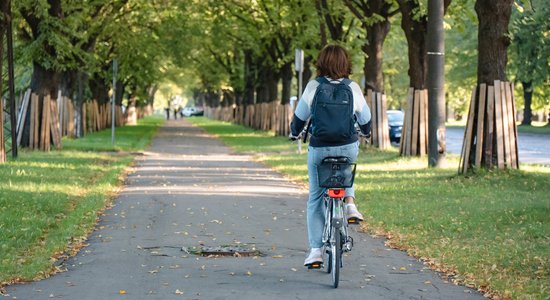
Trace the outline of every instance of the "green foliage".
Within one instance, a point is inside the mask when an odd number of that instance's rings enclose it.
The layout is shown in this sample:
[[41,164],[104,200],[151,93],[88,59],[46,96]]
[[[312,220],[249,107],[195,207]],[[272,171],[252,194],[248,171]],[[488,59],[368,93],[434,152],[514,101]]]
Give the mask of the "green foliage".
[[533,0],[524,4],[516,3],[511,22],[510,29],[512,37],[512,42],[510,54],[511,62],[511,67],[509,71],[514,79],[519,82],[532,82],[534,89],[534,95],[532,104],[532,108],[536,110],[541,109],[550,104],[550,69],[550,23],[547,16],[550,15],[550,8],[543,0]]
[[[15,26],[18,33],[16,41],[19,89],[24,89],[28,83],[33,62],[58,70],[80,70],[91,76],[98,75],[109,87],[111,78],[111,61],[116,58],[119,63],[119,76],[129,92],[146,99],[146,88],[167,80],[178,83],[189,91],[230,89],[241,93],[245,87],[244,51],[252,51],[254,63],[277,74],[284,64],[293,62],[295,48],[303,48],[307,56],[315,58],[321,45],[320,28],[330,29],[329,24],[340,25],[344,37],[333,41],[327,31],[328,42],[339,42],[350,50],[355,68],[353,78],[361,82],[364,57],[361,48],[365,42],[363,29],[360,21],[342,1],[326,1],[327,7],[320,11],[328,14],[326,19],[317,11],[315,1],[246,0],[210,1],[89,0],[83,1],[60,0],[64,18],[51,17],[47,12],[49,6],[46,0],[14,0]],[[510,52],[511,73],[518,80],[533,80],[535,89],[534,108],[541,108],[548,104],[549,86],[548,80],[549,60],[548,8],[542,0],[518,1],[511,26],[512,46]],[[477,20],[474,10],[475,0],[453,0],[445,16],[446,39],[446,86],[448,105],[461,114],[465,112],[475,80],[477,56]],[[391,107],[401,107],[405,97],[408,78],[405,39],[399,27],[399,15],[392,18],[392,28],[384,48],[384,72]],[[427,0],[414,0],[418,5],[414,13],[418,18],[425,16],[427,11]],[[23,14],[42,19],[39,31],[33,32],[28,20],[23,19]],[[47,51],[50,47],[55,49],[55,55]],[[381,16],[373,15],[370,19],[377,20]],[[254,76],[261,76],[254,68]]]
[[475,14],[473,0],[456,0],[450,3],[445,20],[445,59],[446,101],[448,106],[453,109],[458,116],[465,116],[467,113],[472,91],[475,88],[477,80],[477,69],[475,66],[477,62],[477,18]]
[[394,109],[404,109],[406,105],[406,97],[409,86],[408,68],[409,69],[407,53],[407,42],[400,27],[401,21],[401,15],[397,15],[392,20],[392,26],[384,44],[384,65],[383,69],[385,90],[387,95],[388,107]]

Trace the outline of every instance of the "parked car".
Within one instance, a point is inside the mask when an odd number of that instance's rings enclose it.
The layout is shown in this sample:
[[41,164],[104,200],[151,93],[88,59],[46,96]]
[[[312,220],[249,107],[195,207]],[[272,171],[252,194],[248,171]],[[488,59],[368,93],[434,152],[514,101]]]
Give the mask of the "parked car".
[[391,142],[400,143],[400,141],[402,133],[402,129],[404,121],[404,114],[402,111],[398,110],[388,110],[387,113],[389,129],[389,134],[390,140]]
[[198,116],[202,116],[204,113],[204,112],[201,108],[193,107],[186,107],[181,110],[181,115],[184,117]]
[[189,117],[191,116],[194,111],[195,113],[196,109],[193,107],[184,107],[181,111],[181,115],[184,117]]

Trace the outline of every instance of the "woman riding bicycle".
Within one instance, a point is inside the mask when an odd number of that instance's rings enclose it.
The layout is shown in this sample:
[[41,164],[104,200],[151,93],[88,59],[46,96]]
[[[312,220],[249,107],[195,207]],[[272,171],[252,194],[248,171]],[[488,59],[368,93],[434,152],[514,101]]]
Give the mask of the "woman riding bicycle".
[[[296,139],[302,131],[308,119],[312,115],[312,133],[308,149],[309,198],[307,204],[307,223],[310,252],[304,263],[305,266],[323,262],[322,246],[323,248],[322,235],[323,227],[325,222],[322,197],[324,189],[319,187],[318,176],[318,168],[324,158],[331,156],[345,156],[353,163],[357,158],[359,147],[359,143],[357,134],[354,129],[353,134],[337,134],[345,138],[336,139],[323,137],[316,133],[315,127],[323,122],[333,124],[338,128],[338,122],[345,122],[351,118],[355,118],[362,133],[366,135],[370,134],[370,126],[371,114],[359,85],[348,79],[352,68],[348,53],[343,47],[336,45],[328,45],[319,52],[316,64],[318,78],[308,83],[295,111],[291,125],[291,138]],[[328,83],[335,85],[342,84],[349,86],[353,100],[353,109],[350,114],[328,120],[319,120],[318,118],[326,118],[321,114],[313,116],[311,111],[315,111],[315,103],[318,87]],[[355,194],[353,187],[346,189],[345,201],[349,219],[353,218],[358,221],[362,221],[363,217],[354,203]],[[343,103],[348,103],[344,99]],[[334,109],[342,109],[338,107]]]

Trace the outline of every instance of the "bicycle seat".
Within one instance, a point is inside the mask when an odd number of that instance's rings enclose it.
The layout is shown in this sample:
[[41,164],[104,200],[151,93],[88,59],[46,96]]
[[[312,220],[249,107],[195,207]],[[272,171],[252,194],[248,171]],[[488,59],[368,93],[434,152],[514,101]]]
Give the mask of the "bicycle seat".
[[339,156],[337,157],[327,157],[322,160],[322,163],[336,163],[345,164],[350,162],[348,158],[343,156]]

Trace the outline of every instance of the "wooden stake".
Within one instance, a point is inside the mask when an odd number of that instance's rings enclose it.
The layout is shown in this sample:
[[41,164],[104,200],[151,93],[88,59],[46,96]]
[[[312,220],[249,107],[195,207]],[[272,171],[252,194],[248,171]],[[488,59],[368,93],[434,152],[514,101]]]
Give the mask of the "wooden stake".
[[74,138],[75,136],[75,123],[74,119],[75,115],[74,105],[73,104],[72,99],[68,98],[67,100],[68,106],[67,104],[68,113],[67,137]]
[[510,160],[509,167],[513,168],[517,168],[517,155],[516,148],[515,143],[516,145],[515,127],[516,127],[514,115],[514,110],[512,100],[512,96],[511,83],[505,81],[504,85],[505,89],[505,97],[507,109],[508,128],[505,129],[508,131],[508,138],[509,136],[508,142],[510,150]]
[[[17,126],[17,146],[21,145],[21,142],[23,130],[27,116],[27,111],[29,110],[30,102],[31,91],[29,88],[25,93],[22,103],[18,119]],[[31,116],[32,118],[32,113]]]
[[382,100],[381,93],[375,93],[375,94],[377,110],[377,114],[378,128],[377,126],[378,134],[378,148],[382,150],[383,150],[385,146],[384,143],[384,134],[383,125],[384,121],[383,119]]
[[426,136],[426,132],[425,127],[427,123],[425,119],[425,109],[426,111],[424,92],[420,90],[419,97],[420,95],[419,116],[419,154],[422,158],[426,153],[426,139],[425,141]]
[[50,129],[51,131],[49,118],[50,114],[50,96],[46,95],[43,100],[42,112],[42,116],[40,132],[41,136],[40,137],[40,149],[44,151],[49,151],[50,149]]
[[419,127],[420,105],[420,90],[415,90],[414,94],[413,107],[413,113],[412,134],[411,155],[415,156],[418,155],[418,138],[419,138],[418,134],[419,130],[418,125]]
[[485,115],[485,110],[487,91],[486,92],[487,87],[484,83],[480,85],[479,104],[477,112],[477,128],[476,139],[475,160],[474,162],[476,170],[480,168],[481,164],[483,149],[483,139]]
[[[57,149],[61,149],[61,132],[60,128],[59,115],[57,107],[57,103],[55,101],[51,101],[50,106],[50,116],[51,114],[50,122],[51,134],[54,145]],[[57,102],[61,103],[61,100]]]
[[31,96],[31,100],[30,129],[29,144],[29,148],[34,149],[38,148],[37,147],[38,131],[38,120],[37,122],[38,114],[38,97],[34,92]]
[[474,126],[475,107],[477,92],[477,86],[472,93],[467,123],[465,132],[463,145],[463,149],[461,157],[463,157],[462,173],[467,173],[470,161],[470,153],[472,141],[473,126]]
[[518,136],[516,120],[516,113],[517,115],[516,107],[515,102],[516,104],[515,97],[513,92],[514,90],[514,86],[512,82],[510,82],[511,97],[511,101],[512,113],[514,128],[513,126],[514,132],[514,142],[513,146],[516,154],[516,162],[515,160],[516,165],[516,169],[519,169],[519,162],[518,141]]
[[509,126],[508,108],[506,98],[507,98],[506,93],[506,87],[505,89],[506,82],[501,82],[501,98],[502,108],[503,140],[505,152],[505,163],[506,167],[511,167],[511,154],[510,135]]
[[484,143],[485,155],[484,159],[485,161],[485,165],[487,168],[491,168],[493,163],[492,158],[494,138],[494,120],[495,116],[494,101],[495,98],[494,93],[494,86],[488,86],[488,90],[486,102],[487,102],[487,110],[486,114],[487,118],[486,123],[487,127],[485,132],[486,134]]
[[382,110],[382,116],[381,116],[383,120],[382,126],[383,136],[384,149],[386,149],[390,147],[389,131],[388,119],[387,114],[387,101],[386,96],[385,94],[381,94]]
[[87,124],[87,103],[83,103],[82,110],[82,118],[81,122],[83,131],[82,129],[82,131],[84,135],[86,135],[88,131]]
[[[410,149],[412,129],[412,119],[414,92],[414,90],[411,86],[408,91],[407,100],[407,105],[405,113],[405,127],[403,128],[404,136],[404,140],[400,141],[403,145],[403,153],[406,157],[411,155]],[[403,135],[402,138],[403,139]]]
[[504,147],[503,142],[502,107],[501,88],[501,84],[499,80],[495,80],[495,118],[496,136],[497,142],[496,140],[497,150],[497,166],[500,170],[504,168]]

